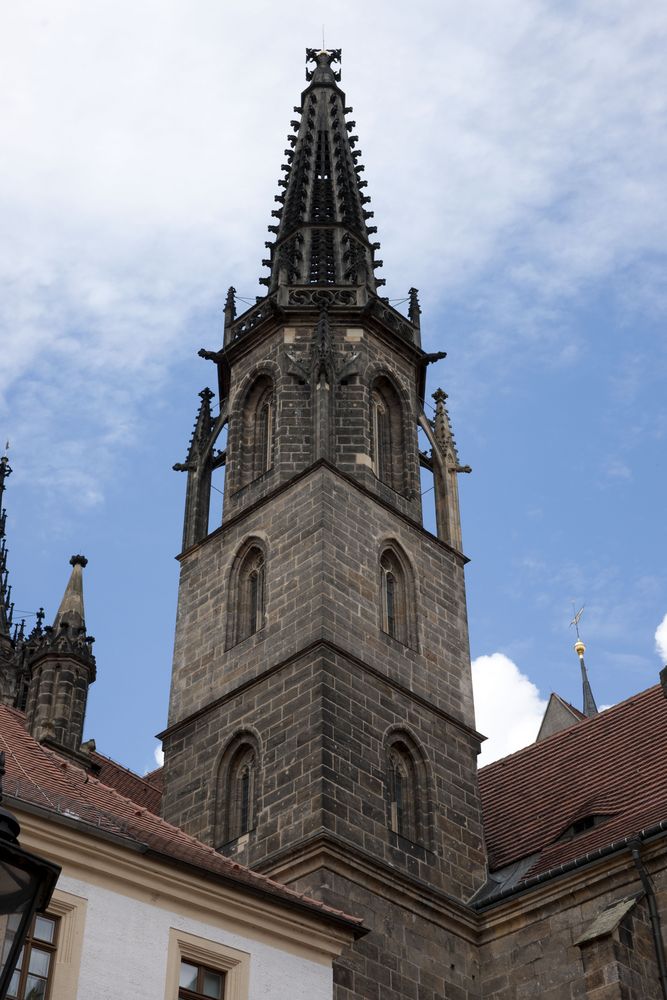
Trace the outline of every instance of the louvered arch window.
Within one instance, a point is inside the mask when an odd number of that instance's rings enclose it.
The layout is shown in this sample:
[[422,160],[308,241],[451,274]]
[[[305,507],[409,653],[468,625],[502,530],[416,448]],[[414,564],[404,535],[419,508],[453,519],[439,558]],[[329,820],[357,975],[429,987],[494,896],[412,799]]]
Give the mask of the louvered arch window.
[[241,429],[239,446],[238,465],[240,469],[240,485],[244,486],[260,477],[270,470],[273,466],[275,419],[274,421],[275,401],[274,384],[269,375],[261,374],[255,380],[246,394],[241,413]]
[[371,440],[373,468],[377,478],[397,492],[402,492],[404,488],[404,463],[405,459],[402,403],[398,392],[390,379],[386,375],[376,379],[371,387]]
[[259,632],[265,626],[266,582],[266,561],[263,545],[257,540],[252,540],[246,544],[237,557],[230,577],[229,590],[229,603],[227,641],[228,648]]
[[222,756],[217,781],[215,832],[216,847],[220,847],[245,835],[253,830],[256,824],[256,803],[258,788],[258,748],[256,739],[249,733],[242,733],[233,739]]
[[414,742],[407,733],[398,732],[393,734],[386,744],[386,792],[388,815],[388,828],[397,835],[412,842],[424,842],[426,835],[428,812],[428,806],[426,790],[426,767],[421,753]]
[[407,558],[399,551],[397,546],[393,544],[385,547],[380,556],[380,619],[382,631],[398,642],[408,646],[415,647],[415,613],[412,575]]

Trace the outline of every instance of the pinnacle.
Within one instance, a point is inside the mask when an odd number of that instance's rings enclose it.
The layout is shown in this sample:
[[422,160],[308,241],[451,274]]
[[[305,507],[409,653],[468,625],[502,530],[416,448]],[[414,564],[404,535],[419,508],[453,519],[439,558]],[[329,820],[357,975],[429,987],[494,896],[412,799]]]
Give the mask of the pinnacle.
[[85,631],[85,618],[83,598],[83,581],[82,570],[87,564],[86,556],[76,555],[71,557],[70,562],[72,566],[72,571],[53,624],[54,631],[68,625],[70,629],[77,629]]

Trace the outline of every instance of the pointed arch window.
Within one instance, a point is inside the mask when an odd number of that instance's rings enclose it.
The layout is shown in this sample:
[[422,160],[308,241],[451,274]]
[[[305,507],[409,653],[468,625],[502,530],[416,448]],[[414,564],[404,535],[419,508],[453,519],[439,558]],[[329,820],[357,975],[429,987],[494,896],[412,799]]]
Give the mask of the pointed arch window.
[[226,639],[226,649],[232,647],[262,630],[266,622],[266,555],[263,541],[256,538],[249,538],[244,542],[236,556],[229,575],[228,584]]
[[241,413],[241,435],[239,461],[240,477],[240,486],[245,485],[262,476],[273,467],[274,437],[274,383],[268,375],[262,374],[255,380],[246,394]]
[[404,487],[404,444],[402,404],[397,390],[389,379],[384,376],[376,380],[371,389],[371,436],[373,467],[377,478],[396,491],[401,492]]
[[396,835],[412,842],[423,842],[426,838],[428,811],[426,788],[426,767],[422,756],[416,745],[407,733],[393,733],[387,744],[387,759],[386,790],[388,810],[388,827]]
[[257,414],[256,427],[256,467],[255,472],[257,477],[270,469],[272,464],[272,437],[273,415],[273,395],[272,390],[267,390],[260,401]]
[[382,631],[403,645],[415,647],[416,642],[415,613],[412,577],[407,559],[393,546],[388,546],[382,552],[380,558],[380,622]]
[[237,641],[241,641],[259,631],[264,626],[265,606],[265,564],[263,551],[254,548],[249,551],[240,568],[238,586],[238,610]]
[[239,749],[231,767],[228,794],[228,840],[235,839],[250,831],[254,826],[254,812],[253,807],[256,764],[254,749],[246,745]]
[[236,737],[230,744],[223,755],[218,773],[216,803],[215,832],[215,843],[218,848],[251,832],[256,824],[256,806],[258,774],[258,751],[255,739],[249,734],[244,733]]

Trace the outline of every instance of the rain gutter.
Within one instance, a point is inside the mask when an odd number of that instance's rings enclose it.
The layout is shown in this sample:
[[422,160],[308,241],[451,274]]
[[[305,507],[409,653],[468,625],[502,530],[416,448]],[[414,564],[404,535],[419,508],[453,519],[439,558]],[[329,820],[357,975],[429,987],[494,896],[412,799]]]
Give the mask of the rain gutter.
[[522,895],[535,887],[561,875],[574,871],[601,859],[628,849],[632,849],[639,842],[643,842],[667,832],[667,819],[653,826],[644,829],[637,834],[631,835],[561,865],[524,880],[515,885],[504,888],[482,899],[470,903],[471,907],[479,912],[502,902],[511,897]]

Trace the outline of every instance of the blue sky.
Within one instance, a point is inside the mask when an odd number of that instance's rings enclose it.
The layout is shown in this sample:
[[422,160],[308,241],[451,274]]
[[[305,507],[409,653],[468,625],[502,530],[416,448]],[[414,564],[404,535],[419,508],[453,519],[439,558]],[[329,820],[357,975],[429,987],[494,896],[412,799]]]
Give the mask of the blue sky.
[[395,2],[321,3],[102,2],[29,0],[0,12],[2,244],[0,248],[0,434],[11,441],[12,476],[7,495],[10,572],[18,609],[55,614],[74,551],[89,556],[85,579],[89,631],[97,637],[98,679],[91,692],[87,732],[103,751],[140,771],[153,767],[154,735],[166,721],[184,482],[170,467],[184,458],[201,387],[213,383],[213,367],[195,356],[199,346],[219,347],[226,287],[254,298],[292,108],[303,86],[303,49],[319,42],[323,20],[328,44],[343,47],[343,85],[355,114],[391,299],[420,287],[426,347],[449,352],[431,375],[447,392],[461,459],[475,470],[460,483],[479,726],[499,754],[531,738],[551,689],[579,705],[580,684],[571,628],[572,604],[587,605],[582,624],[591,681],[599,704],[611,704],[655,682],[662,661],[654,634],[667,612],[664,548],[667,201],[666,82],[667,8],[649,1],[568,4],[523,0],[420,3],[418,14]]

